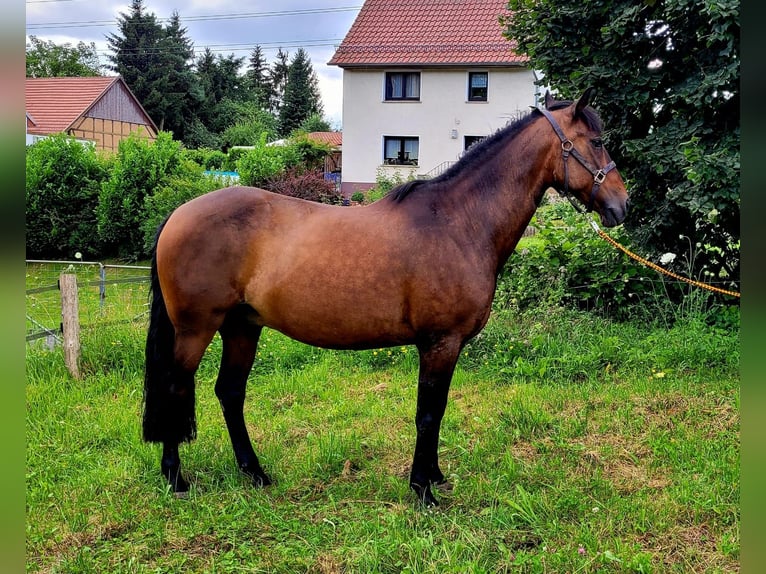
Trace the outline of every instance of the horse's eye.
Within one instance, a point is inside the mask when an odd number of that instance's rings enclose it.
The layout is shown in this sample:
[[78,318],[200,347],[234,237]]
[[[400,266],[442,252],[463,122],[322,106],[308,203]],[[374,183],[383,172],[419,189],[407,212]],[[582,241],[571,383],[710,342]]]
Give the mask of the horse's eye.
[[603,146],[603,142],[601,138],[596,138],[592,140],[591,139],[592,145],[596,148],[602,148]]

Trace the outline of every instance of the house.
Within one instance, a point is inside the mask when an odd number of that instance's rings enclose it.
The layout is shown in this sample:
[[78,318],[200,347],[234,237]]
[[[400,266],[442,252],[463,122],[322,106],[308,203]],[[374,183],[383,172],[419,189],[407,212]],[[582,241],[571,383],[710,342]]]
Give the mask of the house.
[[503,37],[498,17],[507,14],[507,0],[366,0],[352,26],[328,64],[340,66],[343,71],[343,122],[344,158],[342,191],[344,196],[373,187],[377,176],[426,177],[436,175],[454,163],[470,145],[494,132],[536,103],[535,73],[528,65],[528,58],[513,51],[511,42]]
[[27,145],[39,139],[53,134],[64,133],[80,141],[93,143],[98,150],[116,151],[120,140],[133,133],[154,141],[159,130],[120,76],[72,77],[26,78],[26,109]]

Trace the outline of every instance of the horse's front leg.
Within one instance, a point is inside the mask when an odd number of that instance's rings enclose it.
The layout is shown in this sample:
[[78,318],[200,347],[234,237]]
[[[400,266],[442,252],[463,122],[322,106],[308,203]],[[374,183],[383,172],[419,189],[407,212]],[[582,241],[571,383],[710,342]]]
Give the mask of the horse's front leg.
[[420,361],[416,417],[415,418],[417,437],[410,478],[410,485],[425,506],[435,506],[439,503],[430,490],[431,484],[445,484],[445,478],[438,465],[438,446],[440,427],[447,403],[449,388],[461,346],[460,341],[443,340],[423,348],[419,346]]

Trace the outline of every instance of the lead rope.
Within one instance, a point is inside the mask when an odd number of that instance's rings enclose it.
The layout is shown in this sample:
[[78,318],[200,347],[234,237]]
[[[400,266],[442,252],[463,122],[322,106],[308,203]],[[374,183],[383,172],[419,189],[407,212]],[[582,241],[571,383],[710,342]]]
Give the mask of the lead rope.
[[586,218],[596,233],[609,243],[633,259],[654,270],[678,280],[685,282],[694,286],[709,290],[718,293],[735,297],[740,298],[740,293],[720,288],[701,282],[682,276],[665,269],[658,265],[650,261],[635,254],[620,244],[604,232],[592,218],[586,216]]

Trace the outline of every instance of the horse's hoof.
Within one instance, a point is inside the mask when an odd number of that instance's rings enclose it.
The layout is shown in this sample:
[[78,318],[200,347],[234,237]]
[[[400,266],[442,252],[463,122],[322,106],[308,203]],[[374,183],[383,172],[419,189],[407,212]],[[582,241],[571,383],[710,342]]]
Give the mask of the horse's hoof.
[[171,490],[177,498],[185,498],[188,493],[190,486],[188,482],[177,472],[175,473],[166,473],[165,477],[168,481],[168,484]]
[[267,475],[263,473],[257,474],[248,474],[252,482],[253,488],[264,488],[272,484],[271,479]]
[[259,477],[253,480],[253,483],[256,488],[264,488],[272,484],[272,482],[268,477],[264,475],[263,477]]
[[421,499],[421,503],[424,508],[429,509],[435,508],[440,505],[439,501],[435,498],[429,488],[424,494],[424,495]]
[[178,499],[187,499],[189,495],[189,491],[187,490],[185,491],[177,491],[173,493],[175,498]]
[[415,483],[411,483],[411,487],[415,492],[418,498],[420,505],[425,508],[433,508],[439,506],[439,502],[433,495],[429,486],[422,487],[421,485]]

